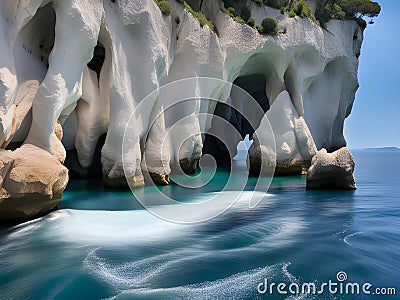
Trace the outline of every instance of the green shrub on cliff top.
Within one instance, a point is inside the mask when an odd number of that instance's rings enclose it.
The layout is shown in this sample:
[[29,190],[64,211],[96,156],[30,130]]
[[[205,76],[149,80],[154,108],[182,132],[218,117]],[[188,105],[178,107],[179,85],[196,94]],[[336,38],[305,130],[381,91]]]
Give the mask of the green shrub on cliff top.
[[245,24],[245,22],[240,16],[237,16],[233,17],[233,20],[239,23],[244,24]]
[[263,28],[263,33],[272,35],[276,35],[278,32],[278,23],[276,19],[269,17],[265,17],[267,18],[264,18],[261,25]]
[[[223,0],[224,6],[221,10],[223,12],[229,16],[235,21],[242,24],[247,24],[247,22],[251,17],[251,10],[245,5],[239,5],[239,2],[236,2],[232,0]],[[254,27],[252,26],[248,24],[249,26]]]
[[155,2],[158,6],[163,14],[168,16],[169,15],[171,14],[172,8],[169,2],[168,2],[164,0],[154,0]]
[[311,17],[312,15],[312,8],[304,1],[306,0],[299,0],[298,3],[297,1],[293,7],[293,10],[296,15],[302,18],[307,17]]
[[247,25],[249,25],[249,26],[254,28],[256,24],[255,19],[251,17],[247,20]]

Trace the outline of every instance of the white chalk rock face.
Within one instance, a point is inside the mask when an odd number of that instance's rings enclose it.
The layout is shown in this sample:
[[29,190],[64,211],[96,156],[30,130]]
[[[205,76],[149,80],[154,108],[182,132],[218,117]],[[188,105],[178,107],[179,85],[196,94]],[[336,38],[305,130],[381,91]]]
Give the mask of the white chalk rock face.
[[54,45],[49,56],[49,66],[46,75],[40,85],[32,106],[32,124],[27,138],[25,142],[33,144],[54,154],[60,157],[61,142],[55,138],[53,133],[56,122],[63,114],[64,109],[71,111],[70,107],[79,99],[82,93],[82,76],[84,67],[90,60],[93,53],[93,49],[96,44],[99,33],[102,14],[102,5],[97,1],[85,2],[73,0],[68,1],[57,1],[53,2],[53,8],[56,15]]
[[[110,95],[110,122],[106,140],[102,152],[102,162],[104,179],[109,186],[121,186],[125,180],[122,158],[122,145],[124,133],[129,120],[138,104],[149,94],[158,87],[165,78],[167,70],[170,66],[169,49],[172,37],[171,30],[172,24],[171,17],[165,18],[161,13],[154,1],[118,1],[114,3],[110,1],[103,1],[105,17],[107,24],[106,29],[109,33],[109,48],[112,53],[112,83]],[[129,179],[134,185],[139,186],[144,184],[141,166],[142,157],[141,153],[143,149],[140,144],[149,129],[152,109],[156,102],[154,98],[154,102],[149,104],[135,120],[136,129],[131,133],[132,145],[131,152],[129,156],[132,161],[126,164]]]
[[[326,30],[306,18],[290,18],[278,10],[248,2],[253,16],[259,24],[266,15],[278,18],[280,28],[286,28],[286,33],[273,36],[261,35],[253,28],[236,22],[220,10],[222,2],[215,0],[204,1],[202,9],[218,30],[218,35],[207,26],[201,27],[197,19],[177,1],[171,0],[172,14],[165,17],[153,0],[87,0],[8,0],[0,2],[0,146],[7,149],[24,143],[34,145],[51,153],[63,162],[67,152],[76,152],[77,164],[84,169],[92,166],[99,139],[102,135],[107,134],[101,153],[102,174],[106,184],[116,187],[127,186],[126,177],[134,186],[141,186],[148,175],[160,184],[167,184],[170,170],[180,165],[186,173],[193,172],[204,148],[219,152],[210,145],[205,145],[204,132],[229,135],[227,147],[233,155],[237,144],[246,133],[252,136],[257,128],[249,129],[240,118],[227,111],[225,115],[238,132],[213,127],[212,115],[218,107],[211,99],[216,97],[224,103],[230,102],[250,113],[252,124],[261,124],[264,116],[269,119],[274,129],[277,152],[276,166],[281,173],[295,173],[307,166],[317,149],[325,148],[331,151],[347,145],[343,136],[344,119],[350,114],[358,84],[357,76],[358,60],[363,33],[356,21],[328,21]],[[251,114],[252,108],[246,106],[245,100],[225,92],[222,83],[203,84],[199,79],[190,86],[168,92],[173,97],[155,97],[146,102],[146,106],[132,121],[131,116],[148,95],[157,89],[177,80],[187,78],[209,77],[240,83],[241,87],[252,95],[263,109],[263,114]],[[254,145],[251,149],[251,167],[256,170],[261,158],[271,158],[271,145],[258,143],[256,130]],[[133,127],[126,139],[129,144],[125,169],[122,155],[124,133],[130,119]],[[63,130],[62,142],[53,132],[58,120]],[[175,105],[175,100],[187,96],[193,100]],[[94,47],[101,47],[104,55],[98,56]],[[177,15],[180,20],[179,25],[174,21]]]
[[0,221],[9,221],[22,220],[39,216],[47,213],[54,209],[61,200],[62,194],[68,183],[68,171],[55,157],[44,150],[32,145],[26,144],[13,152],[0,149]]
[[154,183],[158,185],[165,185],[169,184],[169,175],[171,171],[170,166],[170,147],[169,140],[166,136],[165,122],[161,107],[158,105],[153,112],[151,119],[151,124],[147,139],[146,140],[145,149],[141,165],[141,168],[144,173],[150,177],[149,183]]
[[[303,169],[309,167],[312,158],[315,154],[317,150],[307,126],[303,118],[299,116],[295,108],[287,91],[284,91],[279,94],[269,110],[266,114],[266,116],[270,123],[274,134],[276,146],[276,174],[284,175],[293,174],[301,174]],[[255,173],[261,168],[257,164],[261,163],[260,155],[264,157],[263,151],[268,149],[268,145],[260,145],[258,137],[251,147],[249,155],[250,163],[250,173]],[[259,136],[265,133],[264,132],[256,130],[254,135]]]
[[317,154],[313,157],[311,166],[308,171],[307,176],[307,189],[336,189],[353,190],[357,188],[353,174],[355,166],[354,158],[350,152],[346,147],[344,147],[332,153],[328,153],[325,148],[317,152]]

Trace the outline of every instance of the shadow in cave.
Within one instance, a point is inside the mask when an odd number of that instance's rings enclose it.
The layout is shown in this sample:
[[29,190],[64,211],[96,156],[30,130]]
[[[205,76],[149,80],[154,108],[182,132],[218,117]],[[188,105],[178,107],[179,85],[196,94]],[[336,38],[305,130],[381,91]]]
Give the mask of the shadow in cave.
[[80,165],[77,152],[75,148],[66,151],[66,159],[64,165],[68,168],[70,177],[74,179],[85,178],[93,179],[97,179],[101,182],[103,176],[102,172],[101,157],[101,151],[105,143],[106,137],[106,133],[100,136],[96,146],[93,157],[92,165],[88,168],[84,168]]
[[97,44],[94,49],[93,54],[92,60],[87,64],[88,68],[96,72],[98,81],[99,79],[101,70],[105,60],[105,48],[103,44],[98,41]]
[[[253,75],[240,76],[232,83],[243,89],[253,97],[261,107],[264,113],[268,111],[270,107],[268,99],[266,95],[266,79],[264,75],[260,74],[251,74]],[[248,135],[251,141],[255,130],[255,129],[245,117],[241,113],[231,106],[224,103],[218,102],[214,111],[214,115],[228,121],[237,131],[240,135],[238,142],[243,139]],[[230,151],[225,143],[213,135],[206,133],[203,148],[203,154],[207,154],[212,155],[215,159],[219,168],[230,168],[232,159],[236,154],[236,149],[234,152]],[[213,118],[210,133],[214,130],[218,131],[218,118]],[[232,103],[239,103],[244,101],[247,99],[236,99],[232,89],[230,96]],[[257,120],[253,120],[253,124],[259,125],[262,116],[257,116]]]

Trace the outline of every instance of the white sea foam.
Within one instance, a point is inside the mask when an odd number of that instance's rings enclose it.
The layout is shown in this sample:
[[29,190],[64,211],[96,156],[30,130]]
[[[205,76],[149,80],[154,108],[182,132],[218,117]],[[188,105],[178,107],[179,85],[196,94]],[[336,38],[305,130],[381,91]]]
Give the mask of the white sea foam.
[[[194,255],[190,255],[188,251],[183,251],[173,252],[166,254],[158,255],[134,261],[114,264],[108,261],[97,253],[101,248],[97,248],[89,251],[84,261],[84,266],[94,275],[100,280],[106,283],[116,289],[123,289],[134,288],[139,289],[147,284],[152,279],[158,276],[170,266],[182,260],[195,257]],[[134,260],[134,255],[132,257]]]
[[[29,235],[41,228],[46,227],[46,231],[43,232],[43,238],[90,246],[103,246],[119,244],[120,245],[127,244],[134,245],[149,244],[155,242],[170,241],[175,238],[190,237],[194,232],[194,228],[203,225],[184,225],[168,222],[160,219],[154,216],[145,210],[115,211],[101,211],[64,209],[53,213],[39,220],[32,221],[19,226],[16,230],[8,235],[8,240],[20,239],[21,237]],[[229,210],[227,215],[222,218],[229,218],[230,213],[247,211],[252,212],[248,207],[248,200],[254,192],[243,192],[239,199]],[[267,195],[262,205],[264,207],[274,202],[273,196]],[[227,198],[231,197],[230,192],[224,192],[222,197]],[[193,200],[196,201],[201,201],[201,195]],[[257,208],[253,209],[256,213]]]
[[359,235],[363,233],[364,232],[356,232],[351,234],[350,234],[344,237],[343,241],[348,245],[352,246],[352,245],[349,241],[351,238],[357,235]]
[[291,274],[288,270],[288,267],[292,264],[289,262],[284,264],[283,263],[282,270],[283,272],[286,277],[292,282],[297,282],[297,281],[296,277]]
[[149,288],[129,289],[122,291],[110,299],[127,298],[135,296],[137,297],[154,296],[161,298],[170,298],[177,297],[187,299],[235,299],[248,296],[250,294],[257,294],[257,285],[267,277],[270,278],[282,278],[282,265],[285,263],[275,264],[275,265],[252,269],[244,272],[237,273],[225,278],[193,284],[166,288]]

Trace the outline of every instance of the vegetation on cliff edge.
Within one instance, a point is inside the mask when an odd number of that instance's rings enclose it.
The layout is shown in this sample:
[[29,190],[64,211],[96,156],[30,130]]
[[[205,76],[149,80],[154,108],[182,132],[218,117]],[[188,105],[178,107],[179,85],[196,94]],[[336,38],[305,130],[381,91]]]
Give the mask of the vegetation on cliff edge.
[[155,2],[158,6],[163,14],[168,16],[169,15],[171,14],[172,8],[169,2],[165,0],[154,0]]
[[[297,16],[303,18],[309,18],[324,28],[326,23],[327,22],[332,19],[340,19],[338,20],[352,19],[357,20],[361,27],[366,27],[366,21],[362,18],[367,17],[371,18],[370,24],[374,23],[373,18],[379,15],[381,8],[378,2],[376,2],[369,0],[317,0],[316,3],[315,15],[313,14],[313,10],[308,4],[306,0],[251,0],[260,6],[264,5],[275,8],[280,10],[282,14],[288,13],[289,18]],[[254,18],[251,17],[251,11],[247,5],[249,2],[245,0],[222,0],[224,4],[223,12],[230,16],[236,21],[240,23],[244,23],[260,31],[260,33],[264,33],[261,25],[256,24]]]

